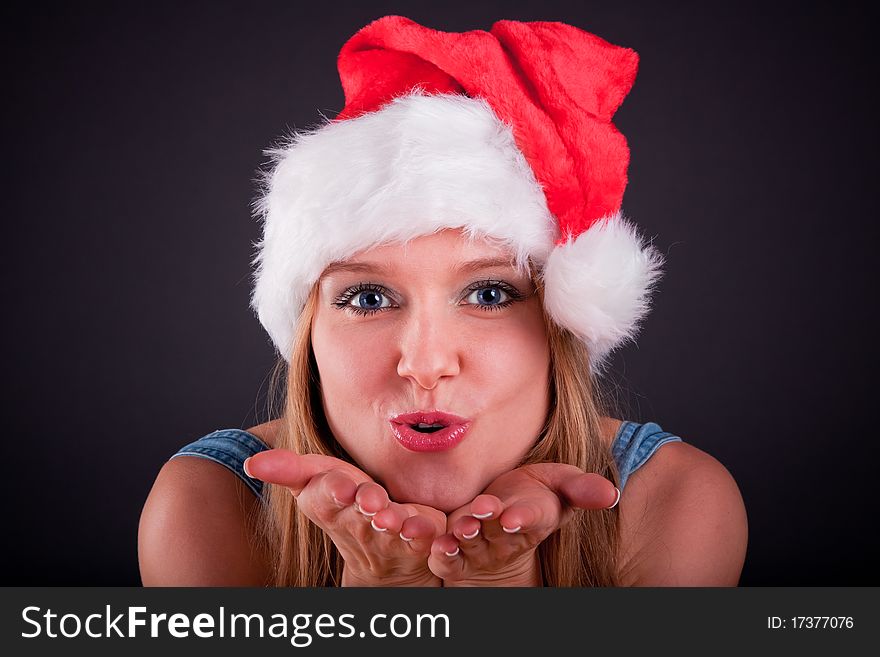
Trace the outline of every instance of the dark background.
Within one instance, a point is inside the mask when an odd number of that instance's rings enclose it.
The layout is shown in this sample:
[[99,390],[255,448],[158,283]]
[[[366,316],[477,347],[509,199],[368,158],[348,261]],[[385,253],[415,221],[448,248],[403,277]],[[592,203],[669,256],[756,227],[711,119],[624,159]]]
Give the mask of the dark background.
[[161,464],[182,445],[219,427],[249,427],[266,419],[266,389],[275,354],[248,306],[252,245],[259,233],[249,211],[263,150],[287,129],[308,127],[344,104],[334,63],[342,42],[375,17],[396,13],[443,31],[487,30],[496,19],[563,20],[641,55],[640,75],[614,120],[633,150],[623,209],[667,257],[666,273],[637,344],[618,352],[606,384],[619,399],[624,419],[656,422],[723,462],[738,482],[748,510],[750,537],[742,585],[879,585],[873,374],[876,366],[875,261],[877,114],[872,24],[861,5],[804,3],[506,2],[474,1],[450,3],[338,2],[303,5],[291,2],[79,3],[62,6],[13,4],[3,10],[3,210],[5,493],[3,585],[138,585],[136,530],[140,510]]

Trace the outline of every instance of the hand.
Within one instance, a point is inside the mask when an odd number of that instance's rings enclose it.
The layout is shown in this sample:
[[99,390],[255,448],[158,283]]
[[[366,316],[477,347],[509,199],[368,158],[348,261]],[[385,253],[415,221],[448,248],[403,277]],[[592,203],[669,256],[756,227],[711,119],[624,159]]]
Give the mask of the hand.
[[553,463],[542,463],[524,466],[501,475],[481,494],[472,501],[449,515],[447,533],[434,540],[428,563],[430,570],[443,580],[444,586],[543,586],[536,548],[548,536],[571,520],[576,509],[604,509],[613,507],[619,499],[619,492],[609,480],[597,474],[584,472],[575,466]]
[[297,507],[312,521],[328,534],[344,559],[342,586],[441,586],[441,580],[428,570],[427,560],[434,538],[446,531],[446,516],[441,511],[419,504],[398,504],[390,501],[386,490],[357,467],[338,459],[322,455],[300,455],[285,449],[273,449],[256,454],[246,460],[246,472],[250,477],[287,487],[296,498]]

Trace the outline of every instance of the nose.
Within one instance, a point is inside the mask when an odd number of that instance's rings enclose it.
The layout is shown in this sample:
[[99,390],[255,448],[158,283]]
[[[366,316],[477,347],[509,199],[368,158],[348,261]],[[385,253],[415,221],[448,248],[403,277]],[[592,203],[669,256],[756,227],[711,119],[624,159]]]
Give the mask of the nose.
[[455,376],[460,373],[461,361],[459,341],[451,320],[445,313],[423,310],[412,314],[406,323],[400,341],[400,356],[397,369],[399,376],[410,379],[426,390],[434,390],[441,378]]

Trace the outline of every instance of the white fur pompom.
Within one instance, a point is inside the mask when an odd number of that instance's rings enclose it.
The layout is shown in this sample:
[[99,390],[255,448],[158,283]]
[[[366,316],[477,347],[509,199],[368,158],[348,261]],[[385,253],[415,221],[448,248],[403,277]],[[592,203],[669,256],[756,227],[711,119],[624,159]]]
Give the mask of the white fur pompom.
[[634,338],[639,329],[639,322],[650,310],[649,295],[662,273],[663,257],[652,245],[644,245],[636,227],[618,212],[597,222],[578,237],[556,247],[548,258],[543,273],[546,309],[553,320],[582,339],[589,347],[591,372],[601,374],[611,351]]

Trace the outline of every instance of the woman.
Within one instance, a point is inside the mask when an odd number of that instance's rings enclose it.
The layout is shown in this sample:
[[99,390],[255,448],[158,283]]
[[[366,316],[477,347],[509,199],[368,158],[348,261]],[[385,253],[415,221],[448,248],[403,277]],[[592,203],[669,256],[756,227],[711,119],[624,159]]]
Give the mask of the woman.
[[336,119],[277,148],[258,209],[264,220],[252,304],[288,367],[286,404],[281,419],[247,430],[217,431],[182,449],[162,469],[141,516],[139,554],[144,585],[531,586],[736,585],[743,563],[748,528],[737,485],[719,462],[653,423],[622,422],[610,417],[595,383],[611,351],[635,335],[663,260],[620,213],[629,151],[610,119],[634,81],[638,55],[565,24],[500,21],[488,32],[440,33],[398,16],[368,24],[345,44],[338,59],[347,105]]

